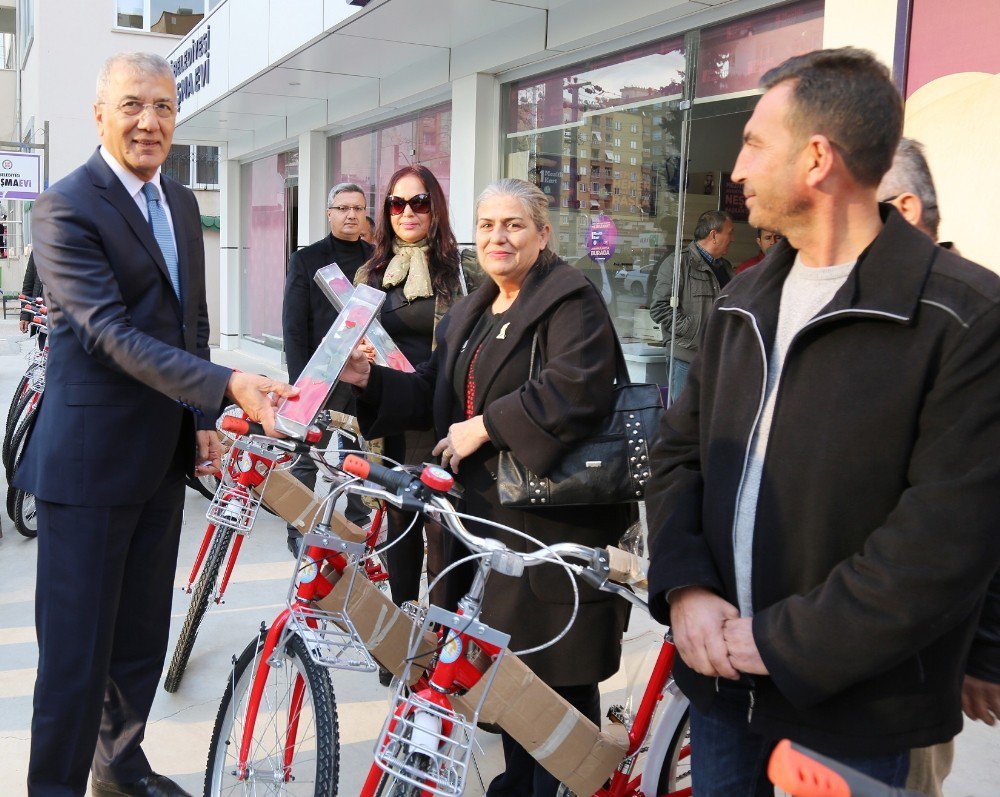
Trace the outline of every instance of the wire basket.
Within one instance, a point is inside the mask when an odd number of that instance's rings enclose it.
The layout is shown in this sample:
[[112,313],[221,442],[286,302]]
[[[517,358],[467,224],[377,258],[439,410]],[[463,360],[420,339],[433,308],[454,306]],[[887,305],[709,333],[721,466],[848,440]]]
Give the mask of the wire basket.
[[[427,793],[445,797],[459,797],[465,790],[478,718],[510,638],[507,634],[492,629],[479,622],[435,606],[430,606],[421,625],[413,625],[420,633],[412,633],[406,668],[399,682],[390,713],[384,725],[375,752],[375,762],[386,773]],[[410,669],[418,665],[419,643],[434,624],[440,625],[444,632],[466,633],[477,639],[501,648],[495,664],[484,676],[488,680],[471,715],[455,711],[447,697],[430,691],[410,692],[406,685],[411,681]],[[427,699],[433,693],[435,700]]]
[[46,370],[44,361],[40,363],[34,362],[31,367],[28,382],[31,390],[39,394],[44,392],[46,376]]
[[[357,575],[357,564],[364,555],[364,544],[350,542],[331,536],[310,532],[305,535],[286,601],[290,616],[283,632],[286,637],[297,635],[301,637],[311,658],[320,666],[331,669],[371,672],[378,668],[366,647],[348,613],[349,598]],[[313,546],[346,555],[349,564],[341,579],[347,579],[347,590],[337,590],[343,597],[337,603],[336,608],[322,608],[302,601],[297,594],[301,583],[313,580],[319,575],[319,565],[308,553]]]
[[[247,535],[253,527],[274,462],[274,454],[247,440],[237,438],[223,458],[220,481],[205,516],[210,522],[232,528],[238,533]],[[243,481],[256,484],[251,487]]]

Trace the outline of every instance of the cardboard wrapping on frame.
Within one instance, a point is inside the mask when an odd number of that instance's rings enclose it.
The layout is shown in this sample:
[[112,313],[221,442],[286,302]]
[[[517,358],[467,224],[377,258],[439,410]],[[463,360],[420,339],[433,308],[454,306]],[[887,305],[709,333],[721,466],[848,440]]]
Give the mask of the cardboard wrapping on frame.
[[626,755],[628,746],[627,732],[621,725],[613,725],[602,731],[542,681],[515,655],[507,653],[487,671],[477,685],[464,696],[451,698],[455,708],[469,717],[475,711],[495,667],[497,672],[479,714],[479,722],[497,723],[543,766],[576,794],[593,794],[603,785]]
[[[402,676],[408,655],[414,620],[393,604],[390,599],[371,582],[363,576],[356,577],[345,607],[344,600],[350,581],[348,570],[335,586],[327,597],[317,602],[318,608],[330,611],[345,610],[365,646],[377,662],[397,676]],[[428,662],[437,644],[437,637],[432,633],[426,632],[417,650],[418,661]],[[423,673],[423,668],[414,665],[411,669],[410,683],[415,682]]]
[[[269,508],[297,529],[304,533],[310,530],[317,521],[322,499],[295,478],[289,470],[274,470],[270,475],[266,483],[262,498]],[[353,542],[363,542],[367,536],[362,528],[349,521],[340,513],[334,512],[331,518],[331,529],[339,538]]]

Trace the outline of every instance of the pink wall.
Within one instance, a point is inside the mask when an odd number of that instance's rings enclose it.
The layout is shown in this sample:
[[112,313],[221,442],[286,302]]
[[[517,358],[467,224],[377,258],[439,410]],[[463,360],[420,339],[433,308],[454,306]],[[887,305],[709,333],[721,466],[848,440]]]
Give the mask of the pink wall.
[[1000,3],[994,0],[913,0],[906,91],[907,98],[923,86],[942,76],[963,72],[1000,73]]

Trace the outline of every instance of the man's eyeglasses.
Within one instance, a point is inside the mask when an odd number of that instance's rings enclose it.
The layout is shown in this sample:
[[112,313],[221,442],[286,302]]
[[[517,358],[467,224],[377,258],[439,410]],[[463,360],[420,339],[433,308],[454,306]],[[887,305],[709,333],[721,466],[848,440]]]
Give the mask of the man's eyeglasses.
[[364,206],[340,205],[335,205],[327,207],[329,209],[345,215],[353,211],[355,214],[363,214],[366,209]]
[[431,210],[431,196],[427,193],[420,193],[408,199],[391,195],[386,198],[386,204],[391,215],[401,215],[408,204],[414,213],[423,214],[428,214]]
[[174,115],[176,111],[174,106],[171,102],[161,101],[150,103],[142,103],[137,100],[123,100],[117,106],[118,111],[126,116],[133,117],[137,116],[144,112],[146,108],[151,108],[157,117],[163,119],[169,118]]

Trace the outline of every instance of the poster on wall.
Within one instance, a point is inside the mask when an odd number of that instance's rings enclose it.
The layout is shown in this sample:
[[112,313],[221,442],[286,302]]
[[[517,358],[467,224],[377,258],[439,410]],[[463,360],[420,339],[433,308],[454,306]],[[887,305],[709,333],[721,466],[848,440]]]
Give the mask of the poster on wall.
[[536,167],[538,175],[538,186],[547,195],[550,208],[558,207],[559,203],[561,176],[561,157],[548,154],[537,154],[536,159]]
[[616,249],[617,239],[617,229],[613,220],[609,216],[601,214],[592,218],[588,226],[586,239],[588,256],[594,261],[602,264],[611,259]]
[[733,218],[734,222],[747,222],[749,215],[745,200],[742,184],[734,182],[731,178],[731,173],[723,172],[721,178],[720,203],[720,209],[727,212]]
[[0,154],[0,197],[7,199],[13,199],[32,200],[37,199],[41,191],[41,155],[34,153],[3,151]]

